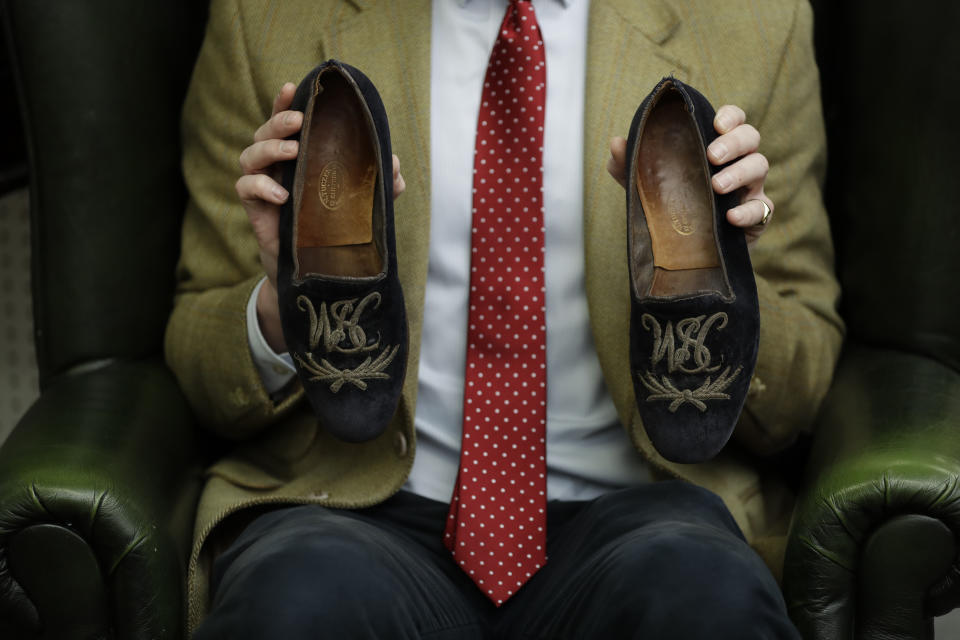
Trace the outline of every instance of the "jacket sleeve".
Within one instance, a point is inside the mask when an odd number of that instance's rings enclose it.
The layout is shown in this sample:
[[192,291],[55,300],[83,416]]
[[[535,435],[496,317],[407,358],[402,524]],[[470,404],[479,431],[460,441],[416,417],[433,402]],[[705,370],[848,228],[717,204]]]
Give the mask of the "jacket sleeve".
[[257,282],[263,277],[257,244],[234,188],[241,172],[237,161],[242,150],[251,143],[254,132],[270,115],[273,97],[269,81],[255,82],[246,44],[243,15],[233,0],[213,0],[206,33],[182,113],[183,170],[191,198],[184,216],[181,256],[177,271],[178,290],[165,338],[166,359],[203,425],[228,438],[246,438],[274,421],[294,404],[300,395],[296,381],[282,393],[283,399],[275,402],[264,388],[250,351],[245,307]]
[[843,339],[843,325],[837,311],[839,285],[835,276],[833,246],[821,190],[825,172],[826,146],[817,68],[813,48],[813,14],[808,2],[798,1],[794,22],[787,40],[768,105],[755,124],[763,137],[759,151],[769,159],[770,169],[765,188],[776,207],[772,223],[751,251],[758,288],[761,322],[759,358],[744,411],[734,436],[756,454],[770,454],[790,444],[801,430],[809,428],[831,382]]

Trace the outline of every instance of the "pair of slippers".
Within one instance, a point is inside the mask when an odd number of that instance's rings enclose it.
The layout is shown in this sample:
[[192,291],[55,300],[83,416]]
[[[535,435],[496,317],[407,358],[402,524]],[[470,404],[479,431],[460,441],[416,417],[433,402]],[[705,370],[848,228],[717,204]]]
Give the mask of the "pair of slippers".
[[[721,168],[708,165],[705,149],[715,137],[713,108],[699,92],[673,78],[664,78],[644,100],[634,117],[628,141],[627,246],[631,291],[630,358],[638,409],[651,442],[665,458],[678,462],[699,462],[713,458],[728,441],[744,403],[757,356],[759,321],[756,286],[743,232],[726,222],[725,212],[739,203],[735,194],[714,195],[710,179]],[[291,196],[281,209],[278,290],[283,333],[310,403],[325,429],[351,443],[370,440],[384,431],[396,410],[406,369],[408,340],[403,294],[398,280],[394,230],[391,142],[385,109],[376,89],[363,72],[333,59],[314,69],[299,85],[290,109],[304,112],[298,157],[283,164],[282,182]]]

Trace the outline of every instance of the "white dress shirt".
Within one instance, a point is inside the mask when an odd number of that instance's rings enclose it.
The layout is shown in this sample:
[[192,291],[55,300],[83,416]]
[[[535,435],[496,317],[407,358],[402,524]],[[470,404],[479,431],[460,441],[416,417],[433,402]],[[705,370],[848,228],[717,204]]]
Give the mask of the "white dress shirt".
[[[546,45],[547,89],[544,141],[544,198],[547,340],[547,499],[588,500],[609,490],[650,480],[649,470],[628,439],[604,385],[590,330],[584,284],[583,213],[583,135],[587,21],[589,0],[533,0]],[[481,92],[488,59],[507,5],[507,0],[433,0],[431,58],[431,232],[415,420],[417,443],[414,465],[405,489],[436,500],[450,501],[459,463],[469,289],[473,156]],[[294,373],[288,354],[273,354],[260,333],[256,317],[256,290],[247,309],[251,349],[268,391],[280,389]]]

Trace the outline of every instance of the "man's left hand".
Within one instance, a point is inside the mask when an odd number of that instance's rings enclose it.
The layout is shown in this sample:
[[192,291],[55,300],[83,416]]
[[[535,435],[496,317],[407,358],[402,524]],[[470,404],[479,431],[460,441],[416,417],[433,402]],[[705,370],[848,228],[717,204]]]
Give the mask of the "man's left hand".
[[[767,227],[761,224],[766,210],[760,201],[765,202],[772,213],[774,205],[764,192],[764,185],[769,169],[768,159],[758,151],[761,138],[756,128],[746,122],[745,112],[738,106],[726,105],[718,108],[713,125],[719,135],[707,148],[707,158],[712,165],[720,165],[733,161],[729,166],[712,177],[712,187],[717,194],[725,194],[741,188],[741,204],[727,211],[727,219],[732,225],[743,228],[749,244],[756,241]],[[608,161],[608,172],[626,189],[626,140],[621,137],[613,137],[610,142],[611,157]]]

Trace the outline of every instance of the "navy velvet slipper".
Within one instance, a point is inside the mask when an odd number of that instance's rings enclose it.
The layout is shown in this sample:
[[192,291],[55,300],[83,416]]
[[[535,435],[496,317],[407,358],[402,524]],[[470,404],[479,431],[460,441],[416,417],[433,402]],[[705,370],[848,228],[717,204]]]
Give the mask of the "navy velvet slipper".
[[628,171],[627,201],[628,255],[631,284],[630,359],[637,405],[646,431],[656,449],[668,460],[684,463],[702,462],[715,456],[729,440],[744,404],[757,356],[759,333],[759,314],[756,285],[743,231],[726,222],[726,211],[740,203],[737,194],[717,195],[712,191],[711,176],[722,168],[709,165],[705,149],[717,136],[713,127],[714,109],[702,94],[674,78],[664,78],[642,102],[633,120],[627,145]]
[[386,112],[376,88],[361,71],[332,59],[311,71],[297,88],[291,108],[304,113],[303,127],[292,139],[300,140],[298,158],[283,164],[282,183],[291,195],[281,209],[278,266],[278,293],[283,334],[307,396],[323,427],[343,440],[358,442],[372,439],[384,431],[396,410],[406,369],[408,342],[404,300],[398,277],[394,233],[392,152]]

